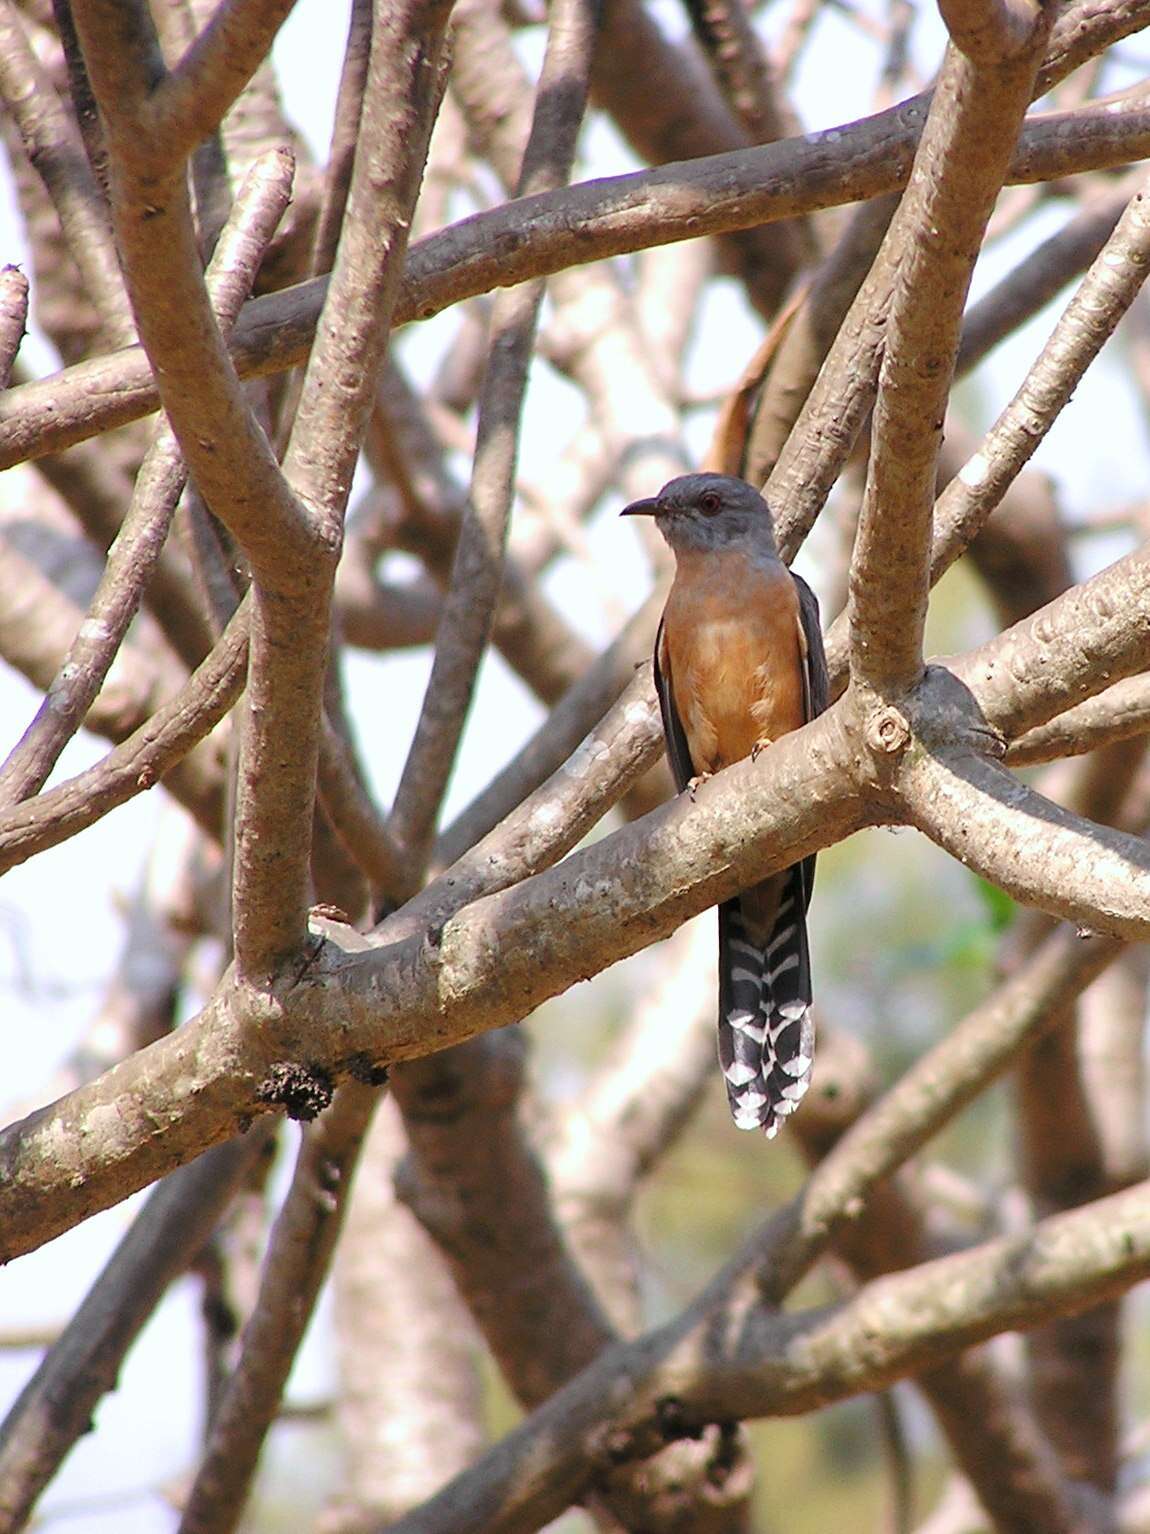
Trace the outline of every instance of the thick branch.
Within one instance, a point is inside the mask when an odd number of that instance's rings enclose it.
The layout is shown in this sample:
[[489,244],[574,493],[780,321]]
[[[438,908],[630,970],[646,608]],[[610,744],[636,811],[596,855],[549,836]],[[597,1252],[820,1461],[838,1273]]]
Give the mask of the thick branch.
[[675,929],[683,919],[854,829],[863,819],[863,802],[849,782],[854,753],[841,738],[835,712],[783,739],[755,762],[740,763],[702,787],[694,804],[679,799],[514,888],[472,903],[438,930],[377,948],[349,929],[325,927],[330,939],[300,977],[268,997],[226,981],[200,1017],[74,1094],[0,1135],[0,1222],[9,1256],[40,1243],[228,1135],[261,1104],[293,1107],[312,1079],[311,1061],[322,1067],[322,1077],[363,1063],[416,1058],[523,1016],[547,997]]
[[885,696],[912,682],[921,671],[923,626],[929,590],[929,553],[939,445],[969,283],[993,204],[1007,174],[1010,158],[1032,90],[1045,34],[1038,11],[1033,10],[1027,44],[1007,58],[969,59],[952,48],[944,65],[907,192],[891,224],[885,245],[899,262],[885,334],[874,417],[872,451],[851,572],[851,668],[856,678]]
[[198,489],[248,553],[256,570],[284,576],[289,567],[298,579],[313,566],[318,553],[300,508],[284,481],[267,438],[252,415],[217,326],[206,291],[182,161],[174,167],[141,130],[138,112],[161,67],[150,23],[110,0],[75,0],[75,19],[92,81],[109,135],[113,209],[118,241],[141,338],[155,374],[163,404]]
[[1144,840],[1079,818],[1024,785],[998,765],[976,755],[955,749],[915,753],[900,773],[900,786],[911,822],[957,858],[1016,899],[1093,930],[1137,940],[1150,933],[1150,853]]
[[180,1525],[181,1534],[229,1534],[240,1519],[265,1437],[278,1411],[290,1369],[327,1271],[349,1201],[353,1168],[378,1095],[366,1086],[351,1084],[341,1090],[328,1110],[304,1131],[292,1182],[270,1236],[256,1306],[244,1332],[241,1355],[216,1410],[206,1451],[188,1498]]
[[1150,554],[1140,548],[1059,597],[1039,611],[953,663],[954,672],[973,692],[988,724],[1010,740],[1095,695],[1114,682],[1146,669],[1150,655]]
[[302,941],[308,890],[312,820],[329,641],[331,586],[354,465],[362,443],[402,268],[410,222],[439,96],[437,70],[446,15],[442,0],[407,0],[406,5],[376,16],[352,187],[334,270],[283,469],[306,512],[313,563],[289,583],[278,560],[255,572],[248,716],[241,743],[234,901],[237,964],[248,977],[266,977]]

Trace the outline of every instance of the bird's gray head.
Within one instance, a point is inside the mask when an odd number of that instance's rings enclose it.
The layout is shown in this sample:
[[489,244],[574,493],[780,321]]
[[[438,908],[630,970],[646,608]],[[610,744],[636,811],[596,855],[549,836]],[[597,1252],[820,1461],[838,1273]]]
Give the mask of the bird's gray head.
[[718,549],[734,543],[748,542],[756,548],[774,554],[775,546],[771,515],[765,500],[750,484],[733,476],[707,472],[680,476],[668,482],[656,496],[630,503],[621,515],[651,515],[672,550],[706,551]]

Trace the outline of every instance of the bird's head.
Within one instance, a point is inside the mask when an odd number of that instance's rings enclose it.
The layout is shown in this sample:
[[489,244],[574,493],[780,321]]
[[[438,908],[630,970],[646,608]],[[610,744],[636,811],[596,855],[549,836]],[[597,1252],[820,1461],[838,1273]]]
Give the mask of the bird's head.
[[767,503],[751,485],[734,476],[705,472],[680,476],[668,482],[656,496],[636,501],[625,507],[621,515],[648,515],[653,517],[660,531],[673,550],[707,551],[742,542],[748,542],[772,554],[775,550],[772,520]]

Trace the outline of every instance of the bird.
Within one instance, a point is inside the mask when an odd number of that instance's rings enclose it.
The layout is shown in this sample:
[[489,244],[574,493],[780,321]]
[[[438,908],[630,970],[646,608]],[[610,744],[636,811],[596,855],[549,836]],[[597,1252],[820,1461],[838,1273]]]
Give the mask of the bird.
[[[754,486],[731,475],[702,472],[672,478],[656,495],[627,504],[621,515],[649,515],[673,552],[676,569],[655,640],[654,675],[670,766],[678,789],[693,792],[703,780],[816,717],[827,707],[828,681],[817,599],[807,584],[785,566],[777,550],[770,508]],[[719,905],[719,1057],[735,1126],[774,1136],[810,1085],[814,1055],[811,974],[806,922],[816,862],[813,854]]]

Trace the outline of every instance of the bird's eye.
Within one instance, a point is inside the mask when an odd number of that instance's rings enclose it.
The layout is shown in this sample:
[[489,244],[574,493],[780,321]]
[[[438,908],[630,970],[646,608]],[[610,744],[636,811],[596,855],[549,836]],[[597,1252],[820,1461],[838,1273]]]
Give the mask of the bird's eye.
[[713,516],[719,511],[722,503],[719,493],[714,490],[707,490],[700,495],[698,503],[701,511],[708,516]]

